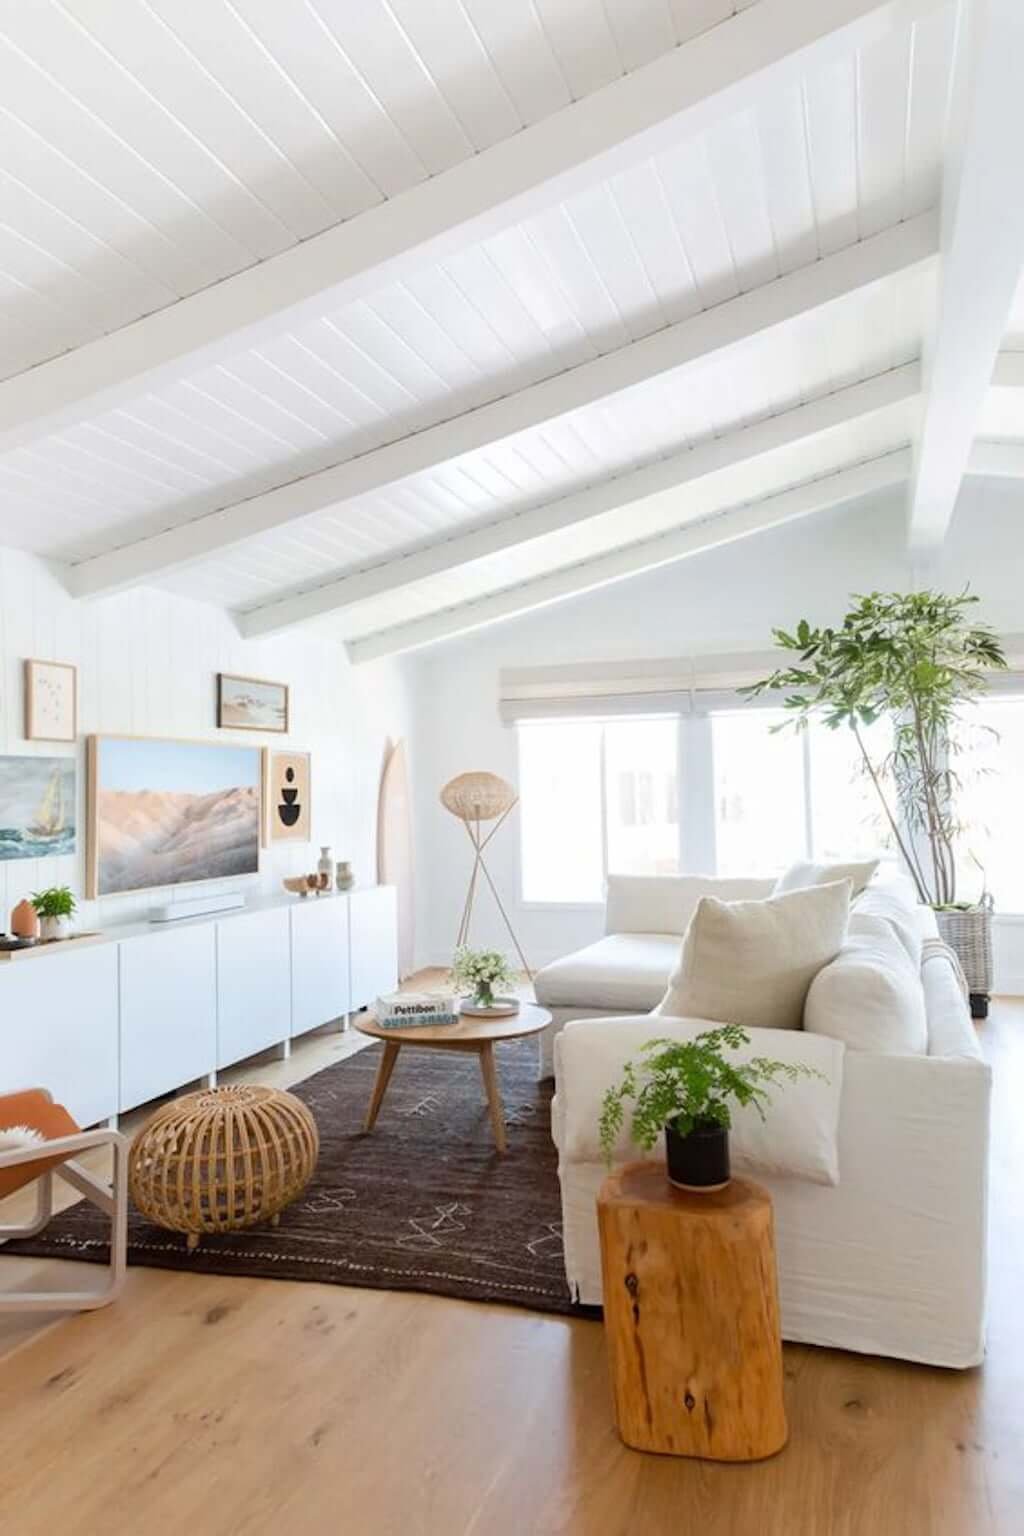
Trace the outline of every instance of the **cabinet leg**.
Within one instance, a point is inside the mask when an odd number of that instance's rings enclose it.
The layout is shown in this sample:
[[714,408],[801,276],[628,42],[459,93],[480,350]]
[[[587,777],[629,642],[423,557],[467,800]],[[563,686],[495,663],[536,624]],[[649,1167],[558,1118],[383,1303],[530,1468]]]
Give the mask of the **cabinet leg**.
[[384,1045],[384,1049],[378,1069],[377,1075],[364,1123],[364,1131],[368,1133],[373,1129],[400,1051],[400,1043],[388,1040]]
[[507,1145],[504,1114],[493,1051],[493,1045],[489,1041],[481,1044],[479,1051],[480,1066],[486,1091],[495,1144],[499,1154],[506,1154]]

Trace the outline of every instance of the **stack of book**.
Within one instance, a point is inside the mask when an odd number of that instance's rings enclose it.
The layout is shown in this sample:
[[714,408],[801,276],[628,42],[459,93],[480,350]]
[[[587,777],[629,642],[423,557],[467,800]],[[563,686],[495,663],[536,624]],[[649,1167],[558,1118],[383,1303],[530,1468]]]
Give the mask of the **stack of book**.
[[458,999],[452,994],[417,993],[406,992],[390,994],[378,997],[374,1006],[375,1020],[381,1028],[407,1029],[418,1027],[436,1027],[440,1025],[453,1024],[459,1022]]

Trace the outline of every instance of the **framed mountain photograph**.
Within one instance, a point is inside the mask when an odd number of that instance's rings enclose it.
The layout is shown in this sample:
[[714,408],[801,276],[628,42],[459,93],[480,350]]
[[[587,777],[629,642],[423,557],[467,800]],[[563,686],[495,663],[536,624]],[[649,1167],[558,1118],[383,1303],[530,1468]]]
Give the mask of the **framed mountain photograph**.
[[261,749],[228,743],[120,736],[92,736],[87,745],[88,795],[87,892],[90,899],[118,893],[254,874],[259,870],[261,805]]

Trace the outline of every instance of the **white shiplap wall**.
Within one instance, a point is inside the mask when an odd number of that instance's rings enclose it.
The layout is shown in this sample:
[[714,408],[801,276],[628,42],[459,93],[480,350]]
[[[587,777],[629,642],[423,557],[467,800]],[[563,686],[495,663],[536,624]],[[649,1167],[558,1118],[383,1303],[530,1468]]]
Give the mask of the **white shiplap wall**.
[[[336,858],[351,858],[361,884],[375,880],[376,797],[385,739],[404,734],[407,717],[402,670],[392,665],[352,670],[340,645],[321,633],[307,632],[260,642],[242,641],[224,612],[156,590],[137,590],[90,605],[74,603],[43,561],[0,547],[0,754],[58,756],[72,749],[23,739],[23,659],[33,657],[73,662],[79,667],[79,851],[74,857],[0,862],[0,929],[6,929],[11,907],[24,895],[45,885],[69,883],[80,898],[84,890],[84,735],[96,732],[236,740],[290,746],[313,753],[313,845],[283,845],[265,853],[259,881],[225,882],[273,891],[282,875],[313,868],[321,843],[329,843]],[[215,678],[219,669],[284,681],[291,685],[292,726],[288,737],[216,731]],[[142,915],[158,896],[152,893],[83,904],[79,926],[104,926]]]

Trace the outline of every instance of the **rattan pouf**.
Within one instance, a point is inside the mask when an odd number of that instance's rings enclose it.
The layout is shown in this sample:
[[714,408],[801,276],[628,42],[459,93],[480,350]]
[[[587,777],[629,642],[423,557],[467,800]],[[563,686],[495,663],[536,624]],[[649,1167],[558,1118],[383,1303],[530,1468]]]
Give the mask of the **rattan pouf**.
[[318,1129],[308,1108],[290,1093],[255,1085],[234,1085],[200,1091],[172,1100],[156,1111],[136,1135],[129,1154],[129,1186],[132,1199],[143,1216],[162,1227],[187,1234],[188,1247],[194,1249],[203,1233],[225,1233],[269,1220],[276,1224],[279,1212],[303,1191],[315,1168],[319,1147]]

